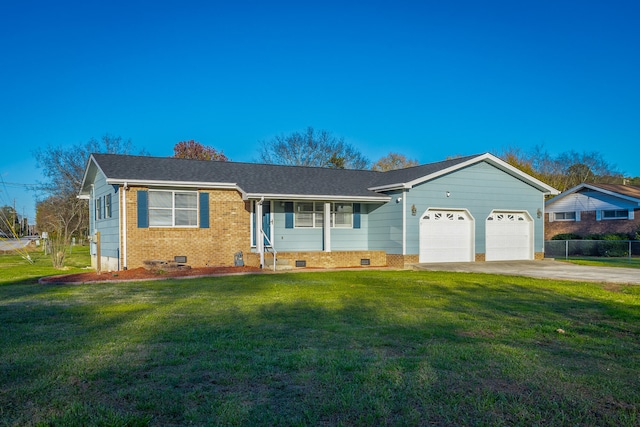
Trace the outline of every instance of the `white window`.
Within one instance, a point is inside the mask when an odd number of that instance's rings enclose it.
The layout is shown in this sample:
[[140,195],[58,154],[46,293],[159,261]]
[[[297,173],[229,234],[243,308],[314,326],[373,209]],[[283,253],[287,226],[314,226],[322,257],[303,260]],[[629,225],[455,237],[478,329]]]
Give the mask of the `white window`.
[[[296,202],[294,205],[294,226],[297,228],[321,228],[324,224],[324,202]],[[330,227],[339,228],[353,228],[353,203],[331,203]]]
[[95,220],[99,220],[102,219],[102,214],[101,201],[102,201],[101,197],[97,197],[95,200]]
[[179,191],[149,190],[149,225],[157,227],[196,227],[197,223],[198,201],[197,192]]
[[112,216],[112,205],[111,194],[107,194],[105,197],[105,218],[111,218]]
[[338,228],[352,228],[353,224],[353,203],[333,203],[332,206],[332,219],[331,226]]
[[602,218],[605,219],[629,219],[629,211],[627,210],[603,210],[602,213]]
[[576,219],[576,213],[575,211],[573,212],[556,212],[554,215],[556,221],[575,221]]

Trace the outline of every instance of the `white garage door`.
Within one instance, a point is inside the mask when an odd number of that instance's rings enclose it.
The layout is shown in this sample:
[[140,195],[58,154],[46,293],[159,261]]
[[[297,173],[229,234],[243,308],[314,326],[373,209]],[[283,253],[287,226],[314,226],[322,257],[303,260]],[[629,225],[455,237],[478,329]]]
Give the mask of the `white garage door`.
[[433,210],[429,209],[422,217],[420,223],[420,243],[419,262],[465,262],[474,261],[474,220],[466,210]]
[[533,221],[526,211],[519,212],[493,211],[486,220],[486,251],[485,258],[487,261],[510,260],[529,260],[533,259]]

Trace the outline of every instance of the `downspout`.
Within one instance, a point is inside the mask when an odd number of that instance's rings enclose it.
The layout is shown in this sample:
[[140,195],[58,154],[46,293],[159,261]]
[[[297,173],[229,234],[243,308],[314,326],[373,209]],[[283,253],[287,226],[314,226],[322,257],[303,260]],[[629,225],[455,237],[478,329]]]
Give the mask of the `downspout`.
[[127,270],[127,221],[126,198],[126,192],[128,188],[127,182],[124,182],[124,185],[122,187],[122,210],[121,208],[122,216],[122,220],[120,222],[122,229],[121,233],[122,241],[122,266],[123,270]]

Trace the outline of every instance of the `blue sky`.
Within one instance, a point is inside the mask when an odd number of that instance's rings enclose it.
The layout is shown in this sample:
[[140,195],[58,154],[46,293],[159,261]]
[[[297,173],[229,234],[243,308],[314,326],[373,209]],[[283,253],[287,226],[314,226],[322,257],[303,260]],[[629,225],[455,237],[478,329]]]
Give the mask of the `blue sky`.
[[178,141],[193,139],[221,150],[234,161],[254,161],[261,141],[312,126],[343,137],[373,161],[393,150],[424,163],[441,160],[451,155],[495,152],[512,145],[527,150],[542,145],[551,155],[570,150],[597,152],[628,176],[640,176],[640,1],[599,1],[373,1],[369,2],[239,1],[24,1],[5,2],[0,9],[0,144],[4,154],[0,160],[0,204],[13,204],[33,222],[35,197],[22,186],[43,180],[31,153],[39,147],[74,145],[108,133],[128,139],[154,156],[169,156]]

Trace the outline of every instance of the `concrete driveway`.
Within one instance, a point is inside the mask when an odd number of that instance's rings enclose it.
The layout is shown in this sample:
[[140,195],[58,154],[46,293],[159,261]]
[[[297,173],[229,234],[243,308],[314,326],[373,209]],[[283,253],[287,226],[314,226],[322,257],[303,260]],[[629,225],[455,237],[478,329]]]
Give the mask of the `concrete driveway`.
[[431,263],[417,264],[413,266],[415,270],[469,272],[523,276],[542,278],[609,283],[617,283],[640,284],[640,269],[628,268],[583,266],[570,263],[548,260],[539,261],[503,261],[481,262],[449,263]]

